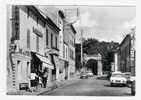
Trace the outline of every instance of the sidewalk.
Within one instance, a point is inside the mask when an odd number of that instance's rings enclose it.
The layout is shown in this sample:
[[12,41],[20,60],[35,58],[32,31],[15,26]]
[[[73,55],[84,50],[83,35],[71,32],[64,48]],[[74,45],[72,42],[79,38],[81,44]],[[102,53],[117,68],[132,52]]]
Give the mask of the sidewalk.
[[54,82],[56,83],[52,85],[54,86],[45,88],[40,88],[36,91],[34,92],[30,92],[23,90],[16,92],[6,93],[9,95],[40,95],[46,92],[48,92],[60,87],[66,86],[73,83],[74,82],[76,82],[74,81],[80,79],[78,77],[74,77],[74,78],[69,79],[71,80],[66,80],[58,82]]

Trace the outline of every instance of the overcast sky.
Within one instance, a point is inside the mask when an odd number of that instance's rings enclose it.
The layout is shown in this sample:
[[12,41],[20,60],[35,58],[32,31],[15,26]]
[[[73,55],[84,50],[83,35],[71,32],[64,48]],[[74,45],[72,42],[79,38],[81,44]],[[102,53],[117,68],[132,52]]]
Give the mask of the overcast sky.
[[[123,39],[125,34],[127,34],[131,28],[135,26],[136,22],[136,8],[134,7],[117,7],[119,6],[113,7],[100,7],[86,6],[82,6],[80,7],[81,25],[78,24],[80,23],[78,22],[74,25],[78,28],[80,26],[83,28],[84,31],[83,36],[86,38],[95,38],[101,41],[113,41],[118,42],[120,43]],[[81,34],[77,34],[77,42],[79,41],[80,35]]]
[[[74,9],[76,12],[76,8],[79,8],[80,10],[80,12],[81,25],[78,23],[80,23],[78,20],[74,25],[77,31],[81,28],[78,27],[81,27],[82,28],[84,32],[83,33],[83,37],[88,38],[95,38],[99,40],[100,41],[113,41],[118,42],[120,43],[128,32],[129,32],[132,27],[136,26],[136,7],[134,6],[111,6],[113,7],[104,6],[106,7],[102,6],[53,6],[58,9],[58,8],[63,9]],[[76,42],[80,42],[80,33],[78,32],[76,36]],[[47,9],[52,8],[48,11],[53,11],[52,6],[42,6],[43,9],[46,8],[44,9],[49,8]]]

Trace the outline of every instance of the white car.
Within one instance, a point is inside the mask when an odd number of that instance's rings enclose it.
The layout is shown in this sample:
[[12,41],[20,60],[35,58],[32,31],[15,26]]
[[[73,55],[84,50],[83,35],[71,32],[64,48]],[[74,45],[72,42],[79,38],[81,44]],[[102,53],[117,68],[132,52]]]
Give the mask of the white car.
[[135,81],[135,76],[131,76],[130,79],[131,82]]
[[94,76],[93,75],[93,73],[91,72],[87,72],[87,76],[90,77]]
[[116,85],[126,85],[127,81],[127,80],[124,74],[120,73],[112,73],[110,80],[111,84],[111,86]]
[[80,75],[80,79],[87,79],[88,77],[86,73],[82,72]]

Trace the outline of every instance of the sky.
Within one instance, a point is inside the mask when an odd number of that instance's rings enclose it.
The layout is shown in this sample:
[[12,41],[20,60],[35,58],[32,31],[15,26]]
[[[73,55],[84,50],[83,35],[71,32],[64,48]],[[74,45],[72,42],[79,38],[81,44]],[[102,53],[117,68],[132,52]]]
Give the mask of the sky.
[[[120,43],[129,32],[132,27],[136,26],[136,7],[134,6],[53,6],[56,8],[63,9],[67,9],[69,17],[67,17],[72,19],[70,20],[72,20],[76,13],[76,9],[79,8],[80,19],[78,20],[73,24],[77,32],[76,37],[76,42],[79,43],[80,41],[80,29],[84,30],[83,31],[83,37],[87,39],[88,38],[95,38],[99,40],[100,41],[105,41],[109,42],[111,41],[118,42]],[[49,8],[47,9],[51,8],[50,11],[52,11],[52,7],[49,7],[46,6],[42,7],[44,9]],[[69,11],[70,9],[70,13]],[[75,20],[75,17],[74,18]]]
[[[77,30],[81,28],[79,28],[80,26],[83,30],[83,37],[86,38],[95,38],[99,40],[100,41],[104,41],[111,42],[109,41],[121,42],[125,36],[125,35],[129,33],[130,29],[136,26],[136,8],[132,6],[133,7],[125,6],[127,7],[121,6],[123,7],[118,6],[108,7],[109,6],[104,7],[94,6],[96,7],[90,6],[81,6],[80,9],[80,21],[82,22],[77,21],[74,25],[75,26]],[[80,33],[76,35],[77,39],[76,39],[77,41],[75,42],[79,42],[80,38]],[[81,22],[81,26],[80,24]]]

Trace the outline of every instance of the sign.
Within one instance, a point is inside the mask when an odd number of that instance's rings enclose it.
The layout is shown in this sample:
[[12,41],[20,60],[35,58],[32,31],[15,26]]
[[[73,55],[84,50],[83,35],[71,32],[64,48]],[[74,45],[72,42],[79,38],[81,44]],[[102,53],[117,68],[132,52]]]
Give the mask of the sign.
[[37,29],[38,28],[33,27],[33,33],[37,34],[38,36],[43,37],[43,36],[42,32]]
[[24,51],[20,48],[19,47],[19,52],[17,52],[23,55],[31,57],[31,55],[30,51]]

